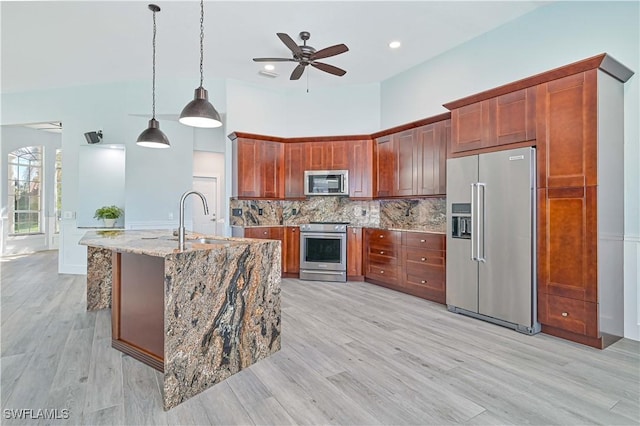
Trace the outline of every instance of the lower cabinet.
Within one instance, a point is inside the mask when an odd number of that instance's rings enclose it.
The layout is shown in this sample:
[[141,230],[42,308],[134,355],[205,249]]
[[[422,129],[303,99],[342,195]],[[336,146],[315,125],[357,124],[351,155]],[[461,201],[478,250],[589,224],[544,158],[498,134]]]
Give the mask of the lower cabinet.
[[286,226],[284,230],[283,259],[284,262],[283,267],[283,274],[296,276],[299,274],[300,264],[300,236],[299,227],[295,226]]
[[364,231],[365,279],[369,282],[440,303],[445,303],[446,286],[445,281],[445,235],[419,232],[399,231],[393,231],[368,228]]
[[356,280],[363,281],[363,228],[359,227],[348,227],[347,234],[347,280]]

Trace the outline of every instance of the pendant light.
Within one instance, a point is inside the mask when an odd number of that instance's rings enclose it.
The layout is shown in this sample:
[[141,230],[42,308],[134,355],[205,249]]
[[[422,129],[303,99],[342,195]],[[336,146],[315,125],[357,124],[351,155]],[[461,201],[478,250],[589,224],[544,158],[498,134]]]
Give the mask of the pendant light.
[[179,122],[189,126],[207,128],[214,128],[222,125],[219,113],[208,100],[208,94],[207,90],[203,88],[203,60],[204,24],[204,1],[201,0],[200,4],[201,8],[200,23],[200,85],[195,91],[194,100],[187,104],[180,115]]
[[170,144],[168,139],[164,133],[159,129],[159,123],[155,118],[155,69],[156,47],[156,12],[162,10],[157,5],[149,4],[148,7],[153,13],[153,39],[152,43],[153,47],[153,56],[152,93],[152,119],[149,121],[148,128],[141,133],[136,142],[140,146],[152,148],[169,148]]

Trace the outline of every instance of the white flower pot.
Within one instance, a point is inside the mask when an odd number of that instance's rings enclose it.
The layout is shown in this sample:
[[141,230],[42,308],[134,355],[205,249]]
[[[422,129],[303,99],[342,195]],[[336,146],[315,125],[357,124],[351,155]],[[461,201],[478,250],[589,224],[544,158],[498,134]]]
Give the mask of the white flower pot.
[[105,228],[113,228],[117,219],[108,219],[104,218],[103,220]]

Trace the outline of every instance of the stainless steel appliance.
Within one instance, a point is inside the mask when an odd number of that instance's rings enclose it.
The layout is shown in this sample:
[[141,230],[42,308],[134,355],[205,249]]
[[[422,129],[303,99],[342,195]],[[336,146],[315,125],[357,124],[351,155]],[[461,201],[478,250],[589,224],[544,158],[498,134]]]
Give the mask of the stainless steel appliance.
[[304,172],[304,195],[348,195],[349,188],[348,179],[348,170],[332,170],[326,171],[313,170]]
[[447,160],[447,253],[446,276],[447,288],[446,301],[449,310],[506,326],[527,334],[534,334],[540,331],[540,325],[537,321],[536,283],[535,170],[535,149],[527,147]]
[[312,222],[300,226],[300,280],[310,280],[340,282],[347,282],[347,272],[347,222]]

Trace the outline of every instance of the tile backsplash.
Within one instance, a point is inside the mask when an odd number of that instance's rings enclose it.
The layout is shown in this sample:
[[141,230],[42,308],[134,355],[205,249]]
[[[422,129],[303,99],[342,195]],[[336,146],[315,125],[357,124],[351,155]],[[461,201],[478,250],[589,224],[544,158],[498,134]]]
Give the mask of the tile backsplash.
[[273,226],[280,225],[293,226],[314,221],[339,221],[348,222],[354,226],[406,229],[436,232],[446,232],[446,198],[409,199],[358,201],[343,197],[322,196],[324,197],[311,197],[305,200],[230,200],[230,209],[241,209],[243,213],[239,216],[230,215],[232,226]]

